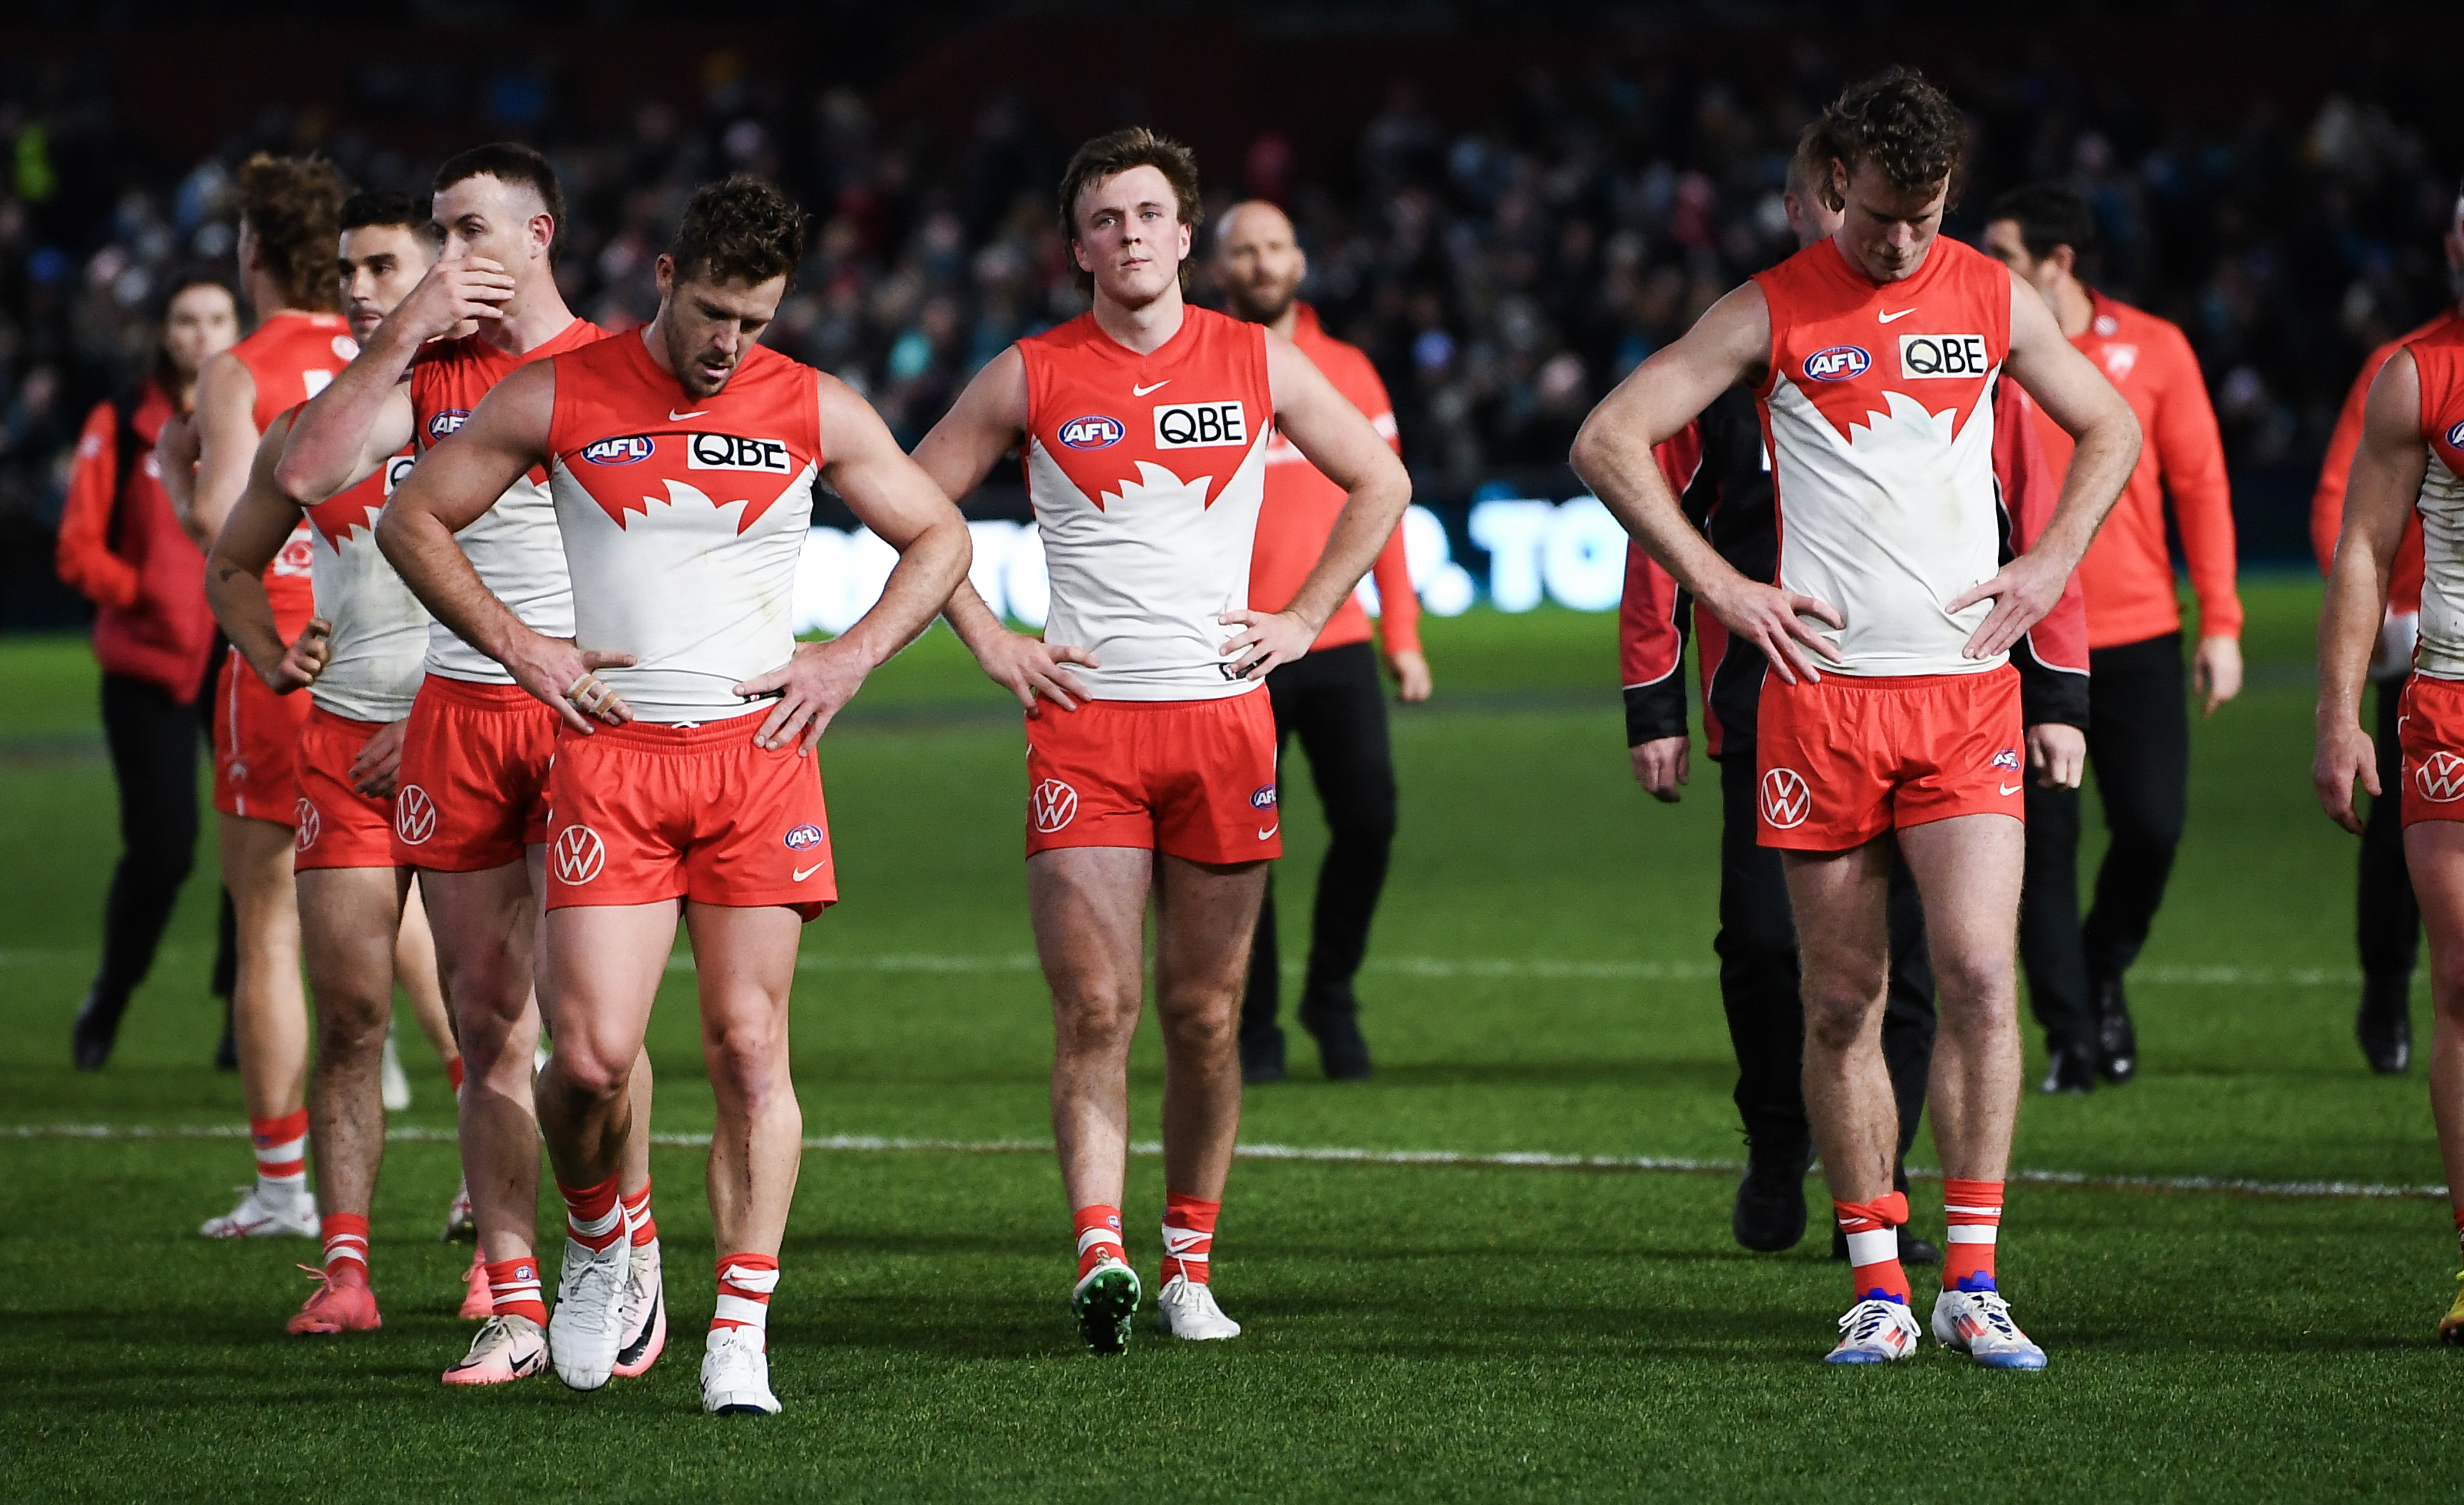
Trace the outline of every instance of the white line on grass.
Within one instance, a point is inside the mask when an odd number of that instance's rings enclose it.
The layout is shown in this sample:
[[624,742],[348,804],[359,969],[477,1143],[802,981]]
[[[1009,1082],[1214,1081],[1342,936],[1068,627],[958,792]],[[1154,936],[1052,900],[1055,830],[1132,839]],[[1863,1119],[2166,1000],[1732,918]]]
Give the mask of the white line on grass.
[[[1470,1168],[1733,1174],[1744,1170],[1743,1162],[1673,1157],[1582,1156],[1543,1152],[1485,1153],[1243,1143],[1235,1148],[1236,1158],[1262,1161]],[[2339,1181],[2275,1181],[2244,1178],[2105,1175],[2048,1170],[2013,1170],[2008,1179],[2025,1184],[2108,1190],[2189,1193],[2221,1193],[2297,1199],[2446,1199],[2446,1185],[2380,1184]],[[945,1139],[839,1135],[805,1138],[802,1147],[812,1152],[966,1154],[970,1155],[1051,1154],[1049,1141],[1007,1139],[972,1140]],[[176,1140],[227,1140],[247,1138],[246,1130],[236,1125],[157,1126],[102,1124],[19,1124],[0,1126],[0,1139],[121,1141]],[[457,1139],[451,1130],[399,1125],[386,1131],[389,1141],[449,1144]],[[652,1133],[649,1142],[663,1148],[707,1148],[708,1135]],[[1159,1142],[1133,1142],[1131,1152],[1149,1159],[1161,1156]],[[1910,1166],[1913,1178],[1939,1181],[1939,1170]]]

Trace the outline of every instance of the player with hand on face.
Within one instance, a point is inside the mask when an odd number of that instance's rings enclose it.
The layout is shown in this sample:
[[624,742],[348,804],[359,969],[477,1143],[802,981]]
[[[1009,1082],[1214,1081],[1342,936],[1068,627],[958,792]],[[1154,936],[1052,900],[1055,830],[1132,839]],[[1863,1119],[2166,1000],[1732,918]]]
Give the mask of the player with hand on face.
[[[1056,1020],[1053,1118],[1079,1269],[1072,1300],[1083,1339],[1100,1355],[1122,1351],[1142,1292],[1125,1255],[1120,1214],[1128,1149],[1128,1057],[1144,995],[1144,920],[1151,900],[1156,911],[1155,990],[1167,1061],[1162,1129],[1167,1193],[1160,1314],[1167,1333],[1199,1340],[1239,1335],[1209,1288],[1213,1242],[1236,1135],[1242,1088],[1235,1028],[1267,861],[1280,853],[1274,716],[1260,689],[1271,672],[1305,655],[1394,533],[1409,499],[1409,478],[1389,445],[1294,343],[1271,330],[1186,304],[1182,286],[1201,209],[1195,160],[1185,147],[1138,126],[1084,143],[1066,168],[1057,206],[1091,311],[995,356],[916,450],[916,458],[951,498],[971,494],[1001,456],[1021,447],[1052,585],[1044,638],[1012,633],[962,582],[947,616],[988,674],[1019,697],[1027,714],[1028,901]],[[1262,612],[1247,600],[1269,435],[1277,430],[1347,498],[1317,561],[1283,609]]]
[[[560,1378],[585,1391],[605,1383],[621,1355],[627,1259],[619,1171],[636,1111],[628,1083],[681,917],[693,943],[706,1060],[717,1106],[708,1174],[720,1287],[700,1379],[710,1412],[777,1412],[766,1365],[766,1317],[801,1154],[801,1118],[789,1074],[788,1007],[801,928],[838,896],[814,745],[869,671],[922,631],[964,575],[971,554],[963,519],[863,400],[836,380],[758,344],[802,259],[803,215],[770,185],[740,175],[698,190],[657,271],[661,307],[649,326],[526,365],[503,380],[399,490],[379,535],[406,578],[437,616],[559,717],[547,905],[554,1052],[538,1084],[539,1116],[567,1210],[568,1235],[548,1343]],[[545,469],[573,585],[573,636],[540,632],[492,591],[455,541],[512,483]],[[877,604],[841,637],[799,648],[788,627],[798,560],[822,481],[901,555]]]

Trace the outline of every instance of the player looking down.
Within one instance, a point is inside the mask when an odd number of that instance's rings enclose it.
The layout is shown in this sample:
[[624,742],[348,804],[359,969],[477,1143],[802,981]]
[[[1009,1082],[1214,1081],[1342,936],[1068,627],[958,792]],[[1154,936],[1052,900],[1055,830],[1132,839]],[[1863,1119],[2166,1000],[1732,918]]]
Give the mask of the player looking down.
[[[787,1010],[801,927],[837,896],[814,744],[867,675],[930,623],[970,560],[965,523],[865,402],[836,380],[759,344],[803,255],[803,215],[771,186],[741,174],[697,191],[657,270],[660,309],[648,327],[527,365],[500,382],[455,434],[423,459],[387,511],[380,540],[430,610],[559,716],[547,928],[555,1051],[538,1083],[539,1116],[568,1212],[568,1236],[548,1342],[559,1376],[579,1390],[605,1384],[620,1356],[627,1261],[618,1172],[636,1109],[628,1086],[681,915],[694,945],[706,1060],[717,1108],[708,1173],[720,1290],[700,1378],[706,1410],[775,1412],[763,1332],[801,1154],[801,1117],[788,1073]],[[522,476],[546,469],[573,585],[574,637],[540,632],[491,590],[453,540]],[[900,557],[877,604],[840,638],[798,648],[786,623],[817,479],[826,481]]]
[[[1002,351],[979,373],[915,453],[948,496],[966,497],[1004,454],[1021,445],[1052,587],[1044,639],[1010,632],[964,582],[948,604],[951,623],[992,677],[1017,695],[1026,712],[1028,893],[1039,954],[1054,1001],[1053,1116],[1064,1185],[1074,1217],[1078,1273],[1072,1302],[1083,1337],[1098,1354],[1122,1350],[1141,1294],[1122,1239],[1130,1046],[1142,1005],[1145,911],[1156,908],[1156,1001],[1167,1061],[1162,1127],[1167,1192],[1160,1314],[1165,1332],[1190,1339],[1238,1336],[1208,1287],[1212,1246],[1237,1129],[1242,1087],[1235,1030],[1267,860],[1280,854],[1274,718],[1261,689],[1268,673],[1304,655],[1393,534],[1409,500],[1409,476],[1372,425],[1283,335],[1185,303],[1182,286],[1201,209],[1195,159],[1183,145],[1133,126],[1084,143],[1066,168],[1057,206],[1091,311]],[[1284,610],[1262,613],[1246,604],[1269,435],[1277,430],[1347,496],[1319,558]]]
[[[1935,1339],[1991,1367],[2041,1368],[2046,1357],[2015,1325],[1994,1282],[1994,1244],[2020,1084],[2013,949],[2022,864],[2023,717],[2007,649],[2053,607],[2136,460],[2138,429],[2125,402],[2063,338],[2040,298],[1982,254],[1937,235],[1960,164],[1963,125],[1949,100],[1912,72],[1896,69],[1845,90],[1820,122],[1832,155],[1826,201],[1843,214],[1840,230],[1732,292],[1604,399],[1576,438],[1574,466],[1642,546],[1771,669],[1758,704],[1759,840],[1782,849],[1803,974],[1806,1108],[1852,1261],[1853,1296],[1833,1362],[1904,1359],[1921,1338],[1895,1243],[1907,1205],[1890,1183],[1897,1117],[1878,1038],[1888,967],[1884,897],[1894,851],[1906,858],[1923,899],[1941,1019],[1930,1083],[1949,1228]],[[1738,380],[1753,383],[1770,437],[1781,543],[1775,584],[1748,580],[1685,519],[1652,453]],[[1999,570],[1991,386],[2006,368],[2079,443],[2058,506],[2035,544]]]

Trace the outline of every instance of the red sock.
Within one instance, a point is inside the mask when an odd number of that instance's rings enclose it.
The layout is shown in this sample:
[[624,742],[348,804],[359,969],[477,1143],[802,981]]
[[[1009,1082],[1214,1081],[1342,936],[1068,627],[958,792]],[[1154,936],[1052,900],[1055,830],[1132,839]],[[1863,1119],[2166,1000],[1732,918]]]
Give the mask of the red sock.
[[520,1316],[544,1328],[547,1320],[538,1265],[532,1256],[524,1255],[514,1259],[487,1263],[486,1268],[495,1317]]
[[2004,1198],[2004,1182],[1945,1178],[1945,1200],[1947,1232],[1943,1281],[1945,1288],[1967,1291],[1995,1290],[1995,1247]]
[[457,1054],[446,1063],[445,1071],[451,1090],[458,1098],[465,1078],[465,1063],[463,1057]]
[[759,1333],[766,1332],[767,1306],[779,1281],[779,1264],[776,1256],[749,1253],[722,1255],[716,1263],[717,1295],[711,1330],[737,1326]]
[[647,1180],[639,1191],[620,1198],[624,1209],[626,1225],[630,1229],[629,1240],[631,1246],[638,1248],[654,1242],[658,1236],[658,1230],[651,1209],[651,1183]]
[[1107,1254],[1126,1263],[1120,1214],[1116,1206],[1090,1205],[1077,1209],[1074,1216],[1079,1265],[1079,1278],[1084,1279]]
[[308,1114],[305,1108],[277,1118],[250,1118],[250,1129],[259,1180],[304,1187],[304,1162],[309,1130]]
[[1197,1285],[1209,1284],[1211,1246],[1221,1206],[1221,1201],[1207,1201],[1169,1192],[1162,1228],[1165,1254],[1160,1273],[1165,1283],[1178,1275]]
[[1907,1221],[1907,1207],[1905,1195],[1895,1190],[1869,1204],[1834,1203],[1836,1217],[1848,1242],[1854,1295],[1864,1300],[1876,1294],[1904,1305],[1910,1302],[1910,1287],[1898,1255],[1897,1228]]
[[323,1247],[323,1264],[329,1276],[341,1273],[336,1266],[356,1264],[358,1275],[363,1282],[367,1273],[368,1218],[363,1214],[334,1213],[320,1217],[320,1230]]
[[625,1220],[617,1187],[618,1178],[612,1174],[604,1181],[587,1188],[573,1188],[559,1181],[557,1184],[568,1210],[568,1229],[571,1239],[595,1252],[606,1250],[625,1235]]

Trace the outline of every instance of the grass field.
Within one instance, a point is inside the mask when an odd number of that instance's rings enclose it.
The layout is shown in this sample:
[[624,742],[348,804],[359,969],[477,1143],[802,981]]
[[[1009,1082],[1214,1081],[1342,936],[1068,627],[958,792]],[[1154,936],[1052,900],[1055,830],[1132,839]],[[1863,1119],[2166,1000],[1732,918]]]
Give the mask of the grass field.
[[[649,1377],[581,1397],[549,1381],[467,1395],[435,1383],[468,1339],[452,1314],[465,1250],[433,1236],[456,1173],[442,1073],[405,1032],[419,1098],[389,1154],[372,1235],[385,1331],[343,1341],[285,1339],[310,1244],[210,1246],[192,1232],[249,1173],[237,1125],[238,1082],[210,1070],[209,852],[106,1073],[69,1071],[66,1029],[91,966],[115,818],[81,642],[0,644],[0,1497],[2453,1497],[2464,1471],[2443,1448],[2464,1359],[2434,1344],[2455,1252],[2442,1200],[2150,1188],[2115,1180],[2201,1177],[2422,1187],[2441,1181],[2420,1080],[2371,1077],[2352,1043],[2351,843],[2317,814],[2306,785],[2315,585],[2288,580],[2251,587],[2251,691],[2197,733],[2190,836],[2133,993],[2145,1057],[2134,1086],[2024,1105],[2015,1162],[2087,1182],[2014,1187],[2002,1271],[2021,1318],[2054,1357],[2043,1375],[1990,1374],[1934,1349],[1881,1373],[1821,1366],[1846,1287],[1817,1235],[1790,1255],[1749,1256],[1729,1240],[1727,1171],[1249,1158],[1235,1170],[1216,1268],[1241,1340],[1177,1349],[1148,1336],[1112,1363],[1081,1353],[1064,1311],[1069,1228],[1048,1155],[1046,1116],[1047,1005],[1030,960],[1020,862],[1021,741],[1014,719],[943,631],[886,669],[824,744],[845,903],[806,931],[794,1029],[807,1135],[967,1141],[976,1147],[817,1148],[806,1156],[770,1332],[782,1417],[757,1425],[700,1416],[694,1383],[713,1279],[698,1152],[678,1144],[654,1161],[677,1339]],[[1250,1093],[1243,1136],[1249,1146],[1735,1161],[1732,1072],[1712,973],[1717,777],[1705,764],[1682,807],[1651,806],[1625,775],[1610,620],[1547,611],[1429,623],[1440,698],[1396,719],[1405,822],[1363,992],[1378,1079],[1329,1086],[1297,1034],[1293,1081]],[[677,972],[651,1025],[660,1131],[687,1137],[710,1124],[688,974]],[[1297,768],[1287,780],[1287,956],[1323,831]],[[1132,1166],[1132,1254],[1153,1272],[1161,1172],[1152,1157]],[[1134,1086],[1137,1129],[1152,1137],[1162,1067],[1149,1029]],[[1939,1188],[1919,1184],[1917,1226],[1940,1230]]]

